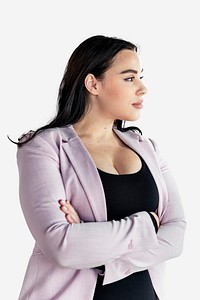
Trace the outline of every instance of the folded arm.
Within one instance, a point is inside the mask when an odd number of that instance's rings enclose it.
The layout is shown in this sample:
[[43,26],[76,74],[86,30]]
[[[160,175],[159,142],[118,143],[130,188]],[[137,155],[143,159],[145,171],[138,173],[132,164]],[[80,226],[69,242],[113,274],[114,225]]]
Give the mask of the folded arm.
[[144,212],[132,215],[125,219],[119,221],[105,222],[86,222],[78,224],[69,224],[66,220],[64,215],[59,209],[58,199],[66,199],[66,195],[60,170],[59,159],[59,147],[54,143],[46,140],[40,136],[36,136],[32,141],[18,149],[17,157],[19,170],[20,196],[21,206],[28,226],[39,248],[48,259],[63,267],[76,269],[91,268],[108,263],[128,253],[136,251],[142,251],[156,248],[158,245],[156,234],[148,213]]

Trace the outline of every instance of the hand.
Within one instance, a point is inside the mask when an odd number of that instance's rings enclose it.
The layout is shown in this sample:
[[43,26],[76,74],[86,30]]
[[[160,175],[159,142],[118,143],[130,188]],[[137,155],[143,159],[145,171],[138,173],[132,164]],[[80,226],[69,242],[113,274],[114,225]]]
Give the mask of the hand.
[[160,223],[160,222],[159,218],[155,212],[150,212],[154,217],[157,223],[159,229]]
[[65,217],[67,221],[71,224],[77,224],[81,222],[81,221],[77,213],[73,207],[70,203],[69,201],[59,200],[58,203],[59,201],[61,211],[65,214]]

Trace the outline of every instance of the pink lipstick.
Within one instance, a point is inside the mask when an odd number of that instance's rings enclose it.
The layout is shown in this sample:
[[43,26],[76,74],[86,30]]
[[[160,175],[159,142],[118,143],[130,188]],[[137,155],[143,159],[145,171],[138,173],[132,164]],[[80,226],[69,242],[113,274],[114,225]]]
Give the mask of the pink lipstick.
[[133,105],[133,106],[138,109],[142,109],[143,107],[143,103],[142,105],[143,101],[142,99],[137,102],[131,104]]

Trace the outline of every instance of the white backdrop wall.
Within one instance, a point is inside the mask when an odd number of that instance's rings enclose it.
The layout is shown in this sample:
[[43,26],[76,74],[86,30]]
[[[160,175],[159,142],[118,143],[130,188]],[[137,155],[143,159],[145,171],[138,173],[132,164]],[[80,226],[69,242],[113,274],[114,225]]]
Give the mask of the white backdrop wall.
[[187,218],[188,223],[183,254],[179,257],[168,262],[166,281],[166,300],[181,299],[198,299],[198,274],[200,265],[199,252],[199,195],[198,191],[200,162],[199,155],[199,69],[200,65],[199,56],[200,51],[199,32],[200,27],[198,1],[163,1],[159,0],[145,1],[88,1],[65,1],[39,0],[29,1],[25,0],[11,1],[1,1],[0,15],[1,41],[0,71],[1,75],[1,108],[0,112],[1,132],[0,164],[1,180],[1,210],[0,225],[1,247],[0,264],[1,280],[0,299],[17,299],[33,244],[33,240],[28,230],[21,211],[18,195],[18,176],[16,162],[16,146],[8,141],[7,134],[15,140],[25,131],[36,128],[44,124],[54,115],[58,88],[61,79],[68,59],[75,47],[86,38],[92,35],[99,34],[123,38],[140,45],[141,49],[140,55],[145,77],[144,81],[149,91],[145,98],[141,119],[135,123],[142,129],[143,134],[156,140],[165,154],[175,178],[181,195]]

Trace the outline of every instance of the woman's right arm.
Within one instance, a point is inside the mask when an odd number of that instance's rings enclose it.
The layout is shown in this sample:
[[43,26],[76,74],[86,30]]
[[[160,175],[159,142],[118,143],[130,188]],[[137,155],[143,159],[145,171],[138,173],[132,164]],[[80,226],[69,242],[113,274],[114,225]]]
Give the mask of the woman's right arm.
[[49,142],[39,135],[32,140],[18,149],[17,156],[19,175],[19,189],[21,206],[28,226],[39,248],[48,259],[63,267],[75,269],[91,268],[108,263],[126,254],[136,251],[142,251],[150,249],[154,249],[158,246],[157,237],[150,216],[145,212],[138,213],[120,221],[104,222],[86,222],[78,224],[69,224],[66,220],[64,215],[59,209],[58,199],[66,199],[66,195],[60,171],[59,158],[59,150],[53,142]]
[[[79,224],[81,221],[78,214],[74,208],[68,200],[59,200],[60,208],[61,210],[65,215],[66,220],[71,224]],[[159,218],[155,212],[149,212],[149,214],[150,216],[156,231],[156,233],[158,229],[160,224]]]

